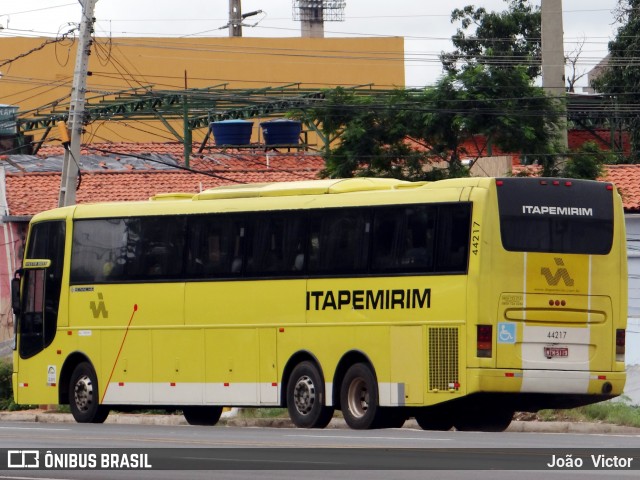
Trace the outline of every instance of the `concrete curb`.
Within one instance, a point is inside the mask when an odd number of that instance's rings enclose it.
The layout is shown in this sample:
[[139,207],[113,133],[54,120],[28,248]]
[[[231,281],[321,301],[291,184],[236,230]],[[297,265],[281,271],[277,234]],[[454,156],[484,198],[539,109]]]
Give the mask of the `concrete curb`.
[[[520,421],[514,420],[506,431],[511,432],[550,433],[597,434],[640,435],[640,428],[630,427],[601,423],[561,422]],[[112,414],[106,419],[107,424],[180,426],[188,425],[182,415],[120,414]],[[40,411],[16,411],[14,412],[0,412],[0,422],[60,423],[75,423],[71,414]],[[231,418],[222,418],[218,424],[219,426],[240,427],[286,428],[296,428],[288,418],[255,418],[233,417]],[[343,429],[349,428],[342,418],[334,418],[326,428]],[[412,418],[406,422],[403,428],[422,430]]]

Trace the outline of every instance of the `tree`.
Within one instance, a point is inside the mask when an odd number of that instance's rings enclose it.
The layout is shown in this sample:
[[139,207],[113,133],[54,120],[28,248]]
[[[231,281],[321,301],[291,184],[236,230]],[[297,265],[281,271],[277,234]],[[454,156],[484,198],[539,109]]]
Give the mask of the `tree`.
[[[382,95],[371,92],[369,97],[341,89],[327,92],[324,104],[310,110],[298,112],[297,117],[317,130],[325,141],[326,176],[343,177],[370,175],[417,180],[466,175],[469,171],[460,160],[478,153],[465,151],[464,143],[478,135],[486,137],[490,149],[494,144],[506,151],[523,152],[543,161],[546,171],[553,172],[553,155],[558,149],[553,140],[553,128],[559,119],[556,105],[533,81],[539,73],[540,39],[540,12],[525,0],[511,0],[507,12],[493,13],[470,6],[453,12],[452,21],[460,20],[462,25],[454,39],[457,50],[441,57],[446,75],[434,86],[417,91],[396,91]],[[468,36],[465,32],[473,24],[477,25],[475,34]],[[435,164],[447,166],[435,168]]]
[[[514,66],[525,66],[528,76],[533,79],[540,75],[541,41],[541,15],[539,7],[531,6],[528,0],[504,0],[509,3],[507,11],[497,12],[488,12],[483,8],[477,8],[471,5],[452,11],[451,22],[460,22],[461,26],[452,38],[456,50],[440,55],[446,73],[456,73],[467,68],[473,68],[479,65],[492,68],[508,70]],[[475,27],[474,31],[470,33],[471,27]]]
[[602,176],[605,164],[615,163],[615,155],[608,151],[602,151],[595,142],[591,141],[585,143],[570,155],[563,168],[562,175],[569,178],[596,179]]
[[299,119],[316,132],[325,144],[324,152],[325,166],[322,175],[327,177],[340,178],[351,177],[355,175],[389,177],[404,179],[420,179],[422,153],[412,148],[405,140],[407,135],[406,126],[400,119],[405,108],[406,92],[402,90],[381,93],[371,92],[364,94],[360,91],[338,88],[325,91],[325,99],[322,104],[313,108],[290,112],[289,116]]
[[622,24],[618,31],[615,39],[609,42],[609,63],[592,83],[595,90],[603,94],[610,95],[616,111],[626,112],[622,119],[630,135],[631,153],[628,159],[629,163],[640,163],[640,115],[636,106],[640,103],[640,64],[637,60],[640,49],[640,0],[619,0],[618,7],[618,20]]
[[373,92],[367,97],[340,88],[326,93],[326,105],[298,112],[296,116],[319,131],[324,138],[339,139],[325,153],[326,167],[323,174],[330,177],[377,176],[416,180],[426,180],[467,175],[469,169],[461,164],[461,159],[473,156],[470,163],[492,152],[468,152],[464,146],[466,141],[477,135],[485,136],[489,146],[495,145],[507,151],[523,151],[537,155],[547,155],[555,152],[549,127],[557,121],[557,112],[553,103],[540,88],[532,85],[525,68],[514,68],[510,71],[490,70],[480,66],[443,77],[435,86],[419,90],[398,90],[391,92]]

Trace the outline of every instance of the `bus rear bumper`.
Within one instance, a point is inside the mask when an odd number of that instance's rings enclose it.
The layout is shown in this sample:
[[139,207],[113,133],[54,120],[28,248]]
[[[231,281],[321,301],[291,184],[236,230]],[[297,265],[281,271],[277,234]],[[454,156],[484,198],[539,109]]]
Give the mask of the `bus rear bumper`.
[[482,369],[468,369],[467,374],[468,388],[466,393],[485,392],[508,393],[530,393],[607,396],[614,397],[622,394],[626,379],[626,372],[569,371],[551,370]]

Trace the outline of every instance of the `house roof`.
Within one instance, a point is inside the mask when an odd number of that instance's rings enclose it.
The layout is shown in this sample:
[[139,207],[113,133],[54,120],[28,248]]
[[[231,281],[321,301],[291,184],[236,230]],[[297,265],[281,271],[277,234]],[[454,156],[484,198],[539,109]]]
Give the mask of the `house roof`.
[[622,197],[624,208],[627,213],[640,213],[640,164],[626,164],[622,165],[608,165],[603,179],[611,182],[617,187]]
[[[236,150],[212,151],[192,156],[189,167],[197,172],[182,170],[175,167],[184,165],[182,144],[108,144],[82,150],[80,183],[76,195],[77,203],[144,200],[158,193],[188,192],[193,193],[217,186],[229,184],[305,180],[318,178],[318,173],[325,166],[322,157],[316,154],[268,152],[261,150]],[[15,155],[0,157],[0,165],[6,166],[6,190],[8,210],[5,214],[16,216],[29,216],[57,206],[61,179],[62,147],[43,147],[36,156]],[[144,160],[132,156],[142,156]]]
[[[294,153],[266,152],[260,149],[238,150],[211,150],[191,156],[190,167],[200,173],[195,173],[175,168],[184,164],[182,143],[160,143],[124,144],[95,145],[82,151],[80,186],[76,195],[78,203],[109,201],[122,201],[145,200],[158,193],[188,192],[193,193],[217,186],[241,183],[292,181],[317,178],[325,164],[319,154],[299,152]],[[29,216],[57,206],[61,177],[60,168],[63,149],[59,146],[48,146],[41,149],[37,156],[14,155],[10,156],[0,156],[0,165],[5,167],[8,210],[5,214],[16,216]],[[640,165],[608,165],[603,180],[613,182],[621,192],[626,213],[640,213]]]

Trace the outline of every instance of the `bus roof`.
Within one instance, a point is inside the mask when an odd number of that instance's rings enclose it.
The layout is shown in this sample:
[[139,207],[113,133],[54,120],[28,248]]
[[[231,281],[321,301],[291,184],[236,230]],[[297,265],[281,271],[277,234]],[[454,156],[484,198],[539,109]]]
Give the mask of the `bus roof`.
[[[432,192],[449,189],[458,190],[468,187],[489,187],[496,179],[485,177],[448,179],[432,182],[412,182],[395,179],[358,177],[346,179],[309,180],[294,182],[283,182],[229,185],[209,189],[196,194],[183,192],[157,194],[146,201],[132,202],[109,202],[77,205],[51,210],[37,214],[33,219],[38,221],[69,217],[78,218],[89,218],[107,216],[120,216],[179,213],[195,211],[209,211],[212,207],[217,211],[229,211],[280,208],[284,205],[285,198],[330,195],[336,199],[327,204],[336,205],[343,204],[336,194],[356,194],[358,199],[354,198],[347,203],[355,205],[365,205],[382,201],[382,197],[361,196],[357,194],[376,193],[390,194],[415,191]],[[451,202],[459,199],[459,194],[445,195]],[[258,198],[264,198],[265,203],[261,202],[259,206],[251,201]],[[302,204],[286,202],[290,207],[299,208]],[[207,206],[208,201],[215,201],[216,207]],[[236,204],[244,199],[249,203]]]
[[386,178],[362,178],[314,180],[291,182],[261,183],[251,184],[227,185],[206,190],[197,194],[161,194],[150,198],[154,201],[169,199],[174,200],[178,199],[205,200],[240,198],[286,196],[332,194],[379,190],[387,190],[399,188],[415,188],[426,184],[426,182],[411,182]]

